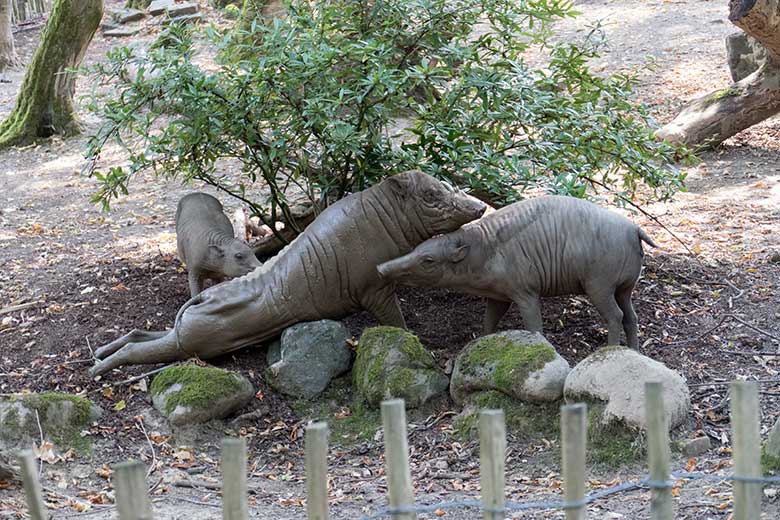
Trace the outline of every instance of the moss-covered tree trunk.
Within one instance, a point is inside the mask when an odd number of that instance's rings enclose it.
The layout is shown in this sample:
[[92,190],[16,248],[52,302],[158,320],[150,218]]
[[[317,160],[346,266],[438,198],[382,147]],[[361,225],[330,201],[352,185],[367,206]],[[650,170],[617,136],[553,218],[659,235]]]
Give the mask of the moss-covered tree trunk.
[[15,49],[11,25],[11,21],[12,9],[11,0],[0,0],[0,73],[7,69],[18,65],[19,61]]
[[78,67],[103,15],[103,0],[55,0],[50,16],[42,33],[41,40],[26,74],[13,111],[0,125],[0,147],[31,142],[38,138],[50,136],[54,134],[71,135],[78,133],[80,129],[73,102],[76,76],[66,69]]
[[713,147],[739,132],[780,112],[780,4],[775,0],[731,0],[729,20],[766,48],[768,57],[755,72],[725,88],[698,97],[673,120],[655,133],[659,138],[693,147]]

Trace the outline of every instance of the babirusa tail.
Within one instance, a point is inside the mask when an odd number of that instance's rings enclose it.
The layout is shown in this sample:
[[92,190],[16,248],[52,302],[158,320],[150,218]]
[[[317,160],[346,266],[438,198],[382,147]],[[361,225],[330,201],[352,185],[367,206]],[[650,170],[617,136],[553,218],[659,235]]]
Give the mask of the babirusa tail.
[[640,240],[646,243],[655,248],[657,248],[658,247],[650,237],[647,233],[640,228],[638,228],[638,235]]

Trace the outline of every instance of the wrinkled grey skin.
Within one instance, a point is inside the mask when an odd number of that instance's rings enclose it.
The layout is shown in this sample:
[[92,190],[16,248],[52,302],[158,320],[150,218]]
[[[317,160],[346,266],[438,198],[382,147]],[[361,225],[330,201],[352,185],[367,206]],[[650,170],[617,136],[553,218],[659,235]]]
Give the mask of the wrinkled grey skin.
[[183,305],[171,331],[134,331],[96,350],[96,358],[103,360],[90,369],[93,376],[123,365],[170,362],[196,356],[206,359],[272,338],[291,325],[300,322],[340,318],[363,309],[368,310],[383,324],[406,327],[395,292],[395,284],[379,278],[376,265],[409,253],[416,245],[435,235],[452,231],[482,215],[486,208],[484,204],[420,172],[412,171],[396,175],[367,190],[349,196],[326,209],[300,236],[275,257],[247,275],[210,287]]
[[231,278],[245,275],[261,265],[250,246],[234,236],[232,224],[224,213],[221,203],[213,196],[203,193],[192,193],[183,197],[179,202],[176,214],[177,249],[180,258],[187,266],[190,292],[193,297],[201,292],[206,279],[222,281],[226,278]]
[[540,297],[585,293],[608,324],[608,341],[610,345],[620,344],[621,331],[625,330],[628,346],[637,349],[637,319],[631,301],[631,293],[640,274],[643,257],[642,241],[656,247],[645,232],[629,220],[592,203],[569,197],[546,196],[512,204],[448,234],[432,238],[421,244],[410,254],[377,266],[381,278],[409,285],[445,287],[485,297],[487,301],[484,329],[486,334],[493,333],[512,302],[517,303],[527,330],[542,332]]

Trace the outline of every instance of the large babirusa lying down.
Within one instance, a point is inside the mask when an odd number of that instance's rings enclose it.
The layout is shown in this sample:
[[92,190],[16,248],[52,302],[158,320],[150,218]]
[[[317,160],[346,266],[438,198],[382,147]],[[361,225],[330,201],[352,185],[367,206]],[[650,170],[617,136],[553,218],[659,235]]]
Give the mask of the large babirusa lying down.
[[393,176],[366,190],[349,196],[326,209],[306,230],[279,254],[247,275],[208,288],[182,306],[171,331],[134,331],[98,349],[95,354],[101,361],[90,370],[94,376],[122,365],[170,362],[196,356],[205,359],[267,340],[297,322],[340,318],[363,309],[368,310],[383,324],[405,327],[405,323],[395,293],[395,284],[381,280],[375,268],[378,264],[408,253],[418,244],[435,235],[452,231],[482,215],[486,205],[418,171],[410,171]]
[[412,253],[380,265],[378,271],[383,279],[410,285],[445,287],[486,297],[487,307],[484,322],[485,333],[493,333],[512,302],[518,304],[526,329],[542,332],[540,297],[585,293],[608,324],[608,342],[612,345],[620,344],[621,330],[625,330],[628,347],[637,348],[637,319],[631,301],[631,293],[640,274],[643,256],[642,241],[656,247],[649,236],[630,220],[590,202],[569,197],[546,196],[512,204],[448,234],[432,238],[419,245]]
[[247,243],[235,237],[232,224],[223,211],[222,204],[213,196],[198,192],[185,195],[178,203],[176,216],[177,249],[181,260],[185,263],[188,271],[188,280],[192,298],[201,293],[205,279],[221,281],[225,279],[245,275],[261,265]]

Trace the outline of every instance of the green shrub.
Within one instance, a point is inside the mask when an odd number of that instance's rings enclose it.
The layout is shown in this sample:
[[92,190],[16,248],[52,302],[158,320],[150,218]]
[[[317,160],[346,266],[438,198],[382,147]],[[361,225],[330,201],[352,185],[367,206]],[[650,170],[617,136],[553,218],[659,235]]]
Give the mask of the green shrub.
[[[268,219],[290,216],[284,193],[297,185],[319,209],[353,191],[360,190],[395,172],[417,168],[472,191],[477,196],[500,206],[522,198],[525,191],[536,188],[583,197],[589,186],[607,187],[614,194],[631,198],[640,184],[648,186],[649,197],[664,199],[683,187],[684,176],[669,165],[679,150],[652,138],[653,123],[646,107],[633,101],[631,90],[637,79],[628,73],[601,77],[588,70],[587,62],[598,55],[601,42],[595,30],[581,43],[550,44],[550,24],[558,18],[576,15],[570,2],[561,0],[294,0],[285,19],[257,20],[248,29],[206,30],[207,43],[218,48],[217,67],[205,67],[194,61],[194,35],[188,28],[172,26],[164,36],[165,43],[144,54],[124,47],[109,52],[108,61],[92,70],[100,79],[118,84],[108,97],[94,98],[90,106],[106,120],[89,142],[90,173],[101,183],[94,200],[105,204],[126,191],[132,175],[150,167],[163,176],[208,183],[244,201]],[[130,166],[101,172],[97,160],[104,146],[114,140],[130,152]],[[238,176],[223,176],[215,166],[225,158],[237,159],[243,168]],[[540,49],[549,59],[543,68],[530,68],[523,56],[530,48]],[[269,200],[257,200],[259,181],[271,188]]]

